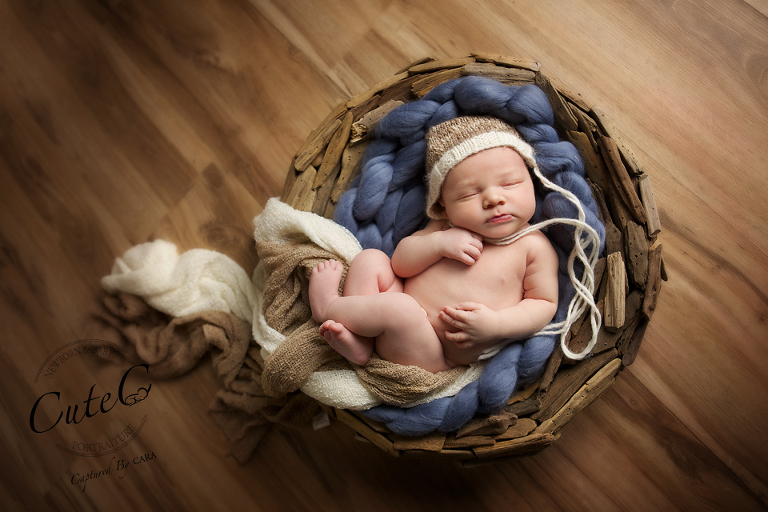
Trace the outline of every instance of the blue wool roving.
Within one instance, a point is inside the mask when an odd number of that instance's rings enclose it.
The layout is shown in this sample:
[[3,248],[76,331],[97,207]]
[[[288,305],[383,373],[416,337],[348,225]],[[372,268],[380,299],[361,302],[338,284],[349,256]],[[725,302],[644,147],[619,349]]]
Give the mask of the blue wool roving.
[[[376,129],[376,138],[366,150],[361,171],[337,205],[334,220],[351,231],[365,248],[378,248],[391,256],[397,243],[426,224],[424,168],[426,144],[424,136],[430,127],[458,116],[469,115],[487,115],[497,117],[512,125],[533,148],[539,169],[547,179],[575,195],[584,209],[586,223],[598,233],[602,252],[605,231],[584,175],[583,161],[572,143],[559,140],[554,125],[553,111],[544,92],[535,85],[507,86],[487,78],[471,76],[449,81],[439,85],[421,99],[398,107],[382,119]],[[510,344],[490,360],[479,379],[462,388],[456,395],[409,408],[382,405],[363,412],[371,418],[383,422],[394,432],[407,435],[422,435],[436,430],[443,432],[455,431],[478,414],[490,414],[503,408],[514,391],[534,381],[541,373],[557,342],[558,335],[535,335],[524,342]],[[554,223],[545,230],[559,257],[559,304],[553,323],[563,321],[575,292],[570,280],[566,263],[574,245],[574,226]],[[537,208],[532,222],[536,223],[555,218],[576,218],[576,207],[559,193],[537,186]],[[577,274],[583,272],[583,266],[575,265]]]

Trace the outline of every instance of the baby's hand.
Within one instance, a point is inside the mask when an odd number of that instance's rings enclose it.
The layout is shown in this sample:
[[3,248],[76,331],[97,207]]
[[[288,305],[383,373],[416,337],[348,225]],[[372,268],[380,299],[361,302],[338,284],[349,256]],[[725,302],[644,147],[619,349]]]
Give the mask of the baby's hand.
[[483,247],[482,237],[478,234],[462,228],[453,227],[449,229],[441,232],[439,246],[440,254],[444,257],[457,260],[468,265],[474,264],[480,257]]
[[459,348],[469,348],[473,346],[499,337],[499,318],[497,312],[479,303],[468,302],[459,304],[455,307],[446,306],[440,313],[440,318],[459,331],[453,332],[446,331],[445,335],[448,340],[453,341]]

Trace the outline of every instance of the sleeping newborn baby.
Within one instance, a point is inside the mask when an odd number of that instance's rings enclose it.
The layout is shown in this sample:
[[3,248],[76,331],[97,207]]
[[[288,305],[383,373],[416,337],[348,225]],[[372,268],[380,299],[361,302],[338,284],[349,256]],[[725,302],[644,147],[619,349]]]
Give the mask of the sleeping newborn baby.
[[314,319],[321,323],[320,332],[332,348],[353,363],[364,366],[374,351],[385,360],[405,365],[415,365],[434,373],[490,357],[511,341],[526,339],[547,325],[556,314],[558,295],[558,258],[547,237],[538,231],[523,233],[536,209],[534,188],[529,169],[536,165],[533,150],[511,126],[493,117],[461,116],[434,126],[427,132],[427,215],[431,218],[426,227],[399,242],[391,259],[381,251],[369,249],[361,252],[350,264],[342,296],[338,294],[343,265],[335,259],[319,263],[313,271],[309,286],[309,300]]

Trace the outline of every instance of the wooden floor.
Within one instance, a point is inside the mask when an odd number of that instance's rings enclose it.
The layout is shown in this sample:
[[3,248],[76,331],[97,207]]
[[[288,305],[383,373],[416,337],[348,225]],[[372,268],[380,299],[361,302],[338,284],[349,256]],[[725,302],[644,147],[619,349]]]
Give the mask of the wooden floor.
[[[763,0],[648,1],[592,0],[561,2],[485,0],[348,0],[183,0],[38,2],[7,0],[0,2],[0,320],[3,324],[0,394],[0,502],[5,510],[757,510],[768,508],[768,298],[768,4]],[[269,198],[279,195],[294,152],[334,106],[423,57],[460,57],[474,50],[539,60],[543,70],[600,107],[652,178],[663,227],[661,236],[668,279],[637,359],[610,390],[573,420],[556,443],[536,456],[467,469],[442,461],[397,459],[362,441],[338,422],[320,430],[272,429],[246,466],[228,456],[227,440],[208,414],[207,407],[220,385],[208,361],[178,380],[155,382],[137,441],[111,456],[84,459],[55,446],[70,430],[34,433],[29,414],[42,389],[36,377],[60,347],[84,338],[100,293],[100,279],[127,248],[156,237],[172,241],[182,250],[200,247],[227,253],[250,272],[256,262],[250,224]],[[81,404],[101,374],[77,371],[74,360],[58,374],[58,384]],[[81,481],[111,464],[114,472]],[[86,416],[76,428],[97,422]],[[117,472],[118,459],[131,467]]]

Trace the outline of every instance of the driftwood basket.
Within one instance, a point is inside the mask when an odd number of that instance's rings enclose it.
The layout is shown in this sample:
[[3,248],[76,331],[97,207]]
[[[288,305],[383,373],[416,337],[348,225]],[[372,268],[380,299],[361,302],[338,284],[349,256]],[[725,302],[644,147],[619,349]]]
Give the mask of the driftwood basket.
[[[296,208],[332,218],[337,201],[359,169],[362,156],[378,120],[399,104],[418,99],[441,82],[467,75],[487,76],[508,85],[536,84],[547,94],[555,115],[555,127],[561,139],[572,142],[582,156],[590,186],[606,229],[606,256],[599,260],[596,271],[596,300],[604,318],[591,356],[579,362],[569,361],[556,346],[542,377],[531,386],[511,396],[504,412],[472,421],[456,433],[428,435],[414,438],[394,434],[385,427],[353,411],[325,407],[329,414],[353,428],[359,435],[394,456],[428,456],[457,460],[468,465],[534,453],[554,443],[566,423],[611,386],[621,370],[633,363],[655,307],[664,274],[661,247],[656,238],[661,229],[649,178],[632,154],[616,136],[599,109],[586,103],[579,94],[548,78],[534,61],[478,53],[465,58],[445,60],[423,59],[367,91],[338,105],[308,137],[293,159],[282,193],[282,200]],[[568,346],[579,353],[591,337],[589,321],[578,320],[570,330]]]

